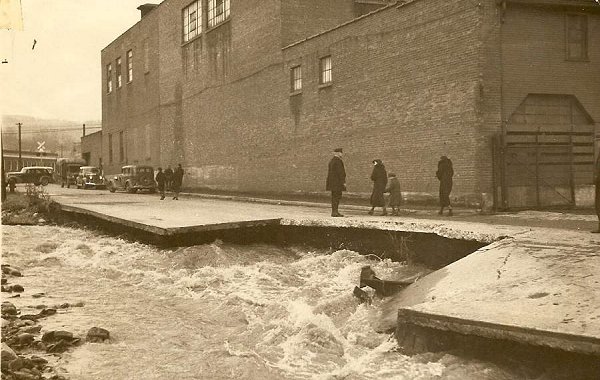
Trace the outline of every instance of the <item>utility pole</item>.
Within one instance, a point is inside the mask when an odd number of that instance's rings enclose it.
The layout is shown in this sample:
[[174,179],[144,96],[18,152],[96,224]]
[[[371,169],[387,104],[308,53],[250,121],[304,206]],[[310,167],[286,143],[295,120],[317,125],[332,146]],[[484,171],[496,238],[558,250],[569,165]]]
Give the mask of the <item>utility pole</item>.
[[86,126],[84,122],[83,124],[83,137],[87,136],[86,135]]
[[21,136],[21,131],[22,123],[20,122],[16,124],[18,125],[18,169],[19,171],[22,167],[22,148],[21,141],[22,143]]

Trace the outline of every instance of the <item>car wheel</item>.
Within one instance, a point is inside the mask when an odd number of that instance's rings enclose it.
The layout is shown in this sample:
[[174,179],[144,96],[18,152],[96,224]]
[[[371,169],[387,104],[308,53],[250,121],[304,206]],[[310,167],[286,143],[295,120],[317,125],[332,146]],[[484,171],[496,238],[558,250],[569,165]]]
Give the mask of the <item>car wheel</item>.
[[48,185],[49,181],[50,180],[46,177],[42,177],[40,182],[42,186],[44,186]]

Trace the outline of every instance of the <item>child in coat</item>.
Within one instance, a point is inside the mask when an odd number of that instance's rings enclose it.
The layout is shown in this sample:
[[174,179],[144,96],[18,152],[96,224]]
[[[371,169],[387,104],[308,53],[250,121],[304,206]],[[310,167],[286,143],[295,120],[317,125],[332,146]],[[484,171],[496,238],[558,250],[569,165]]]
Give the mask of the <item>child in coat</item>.
[[390,193],[389,201],[389,205],[392,209],[392,215],[399,215],[399,207],[402,203],[402,196],[399,181],[394,173],[388,173],[388,184],[386,190],[386,192]]

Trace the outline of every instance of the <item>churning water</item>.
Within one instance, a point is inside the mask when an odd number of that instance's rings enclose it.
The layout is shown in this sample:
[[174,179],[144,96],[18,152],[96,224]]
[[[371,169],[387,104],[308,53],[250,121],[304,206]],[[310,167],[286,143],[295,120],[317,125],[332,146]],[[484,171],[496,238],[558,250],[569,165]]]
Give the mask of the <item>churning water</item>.
[[[522,375],[490,363],[458,357],[448,353],[426,354],[409,357],[398,352],[392,334],[376,332],[380,301],[375,300],[371,305],[361,304],[351,295],[363,265],[370,265],[382,278],[393,278],[406,269],[403,265],[344,250],[334,252],[314,251],[263,245],[239,246],[216,242],[212,244],[175,249],[161,249],[85,230],[62,227],[34,226],[3,226],[3,262],[22,268],[25,277],[18,281],[27,290],[20,298],[10,299],[26,314],[36,305],[84,302],[85,307],[65,309],[41,322],[45,330],[55,329],[68,330],[82,337],[92,325],[111,331],[112,342],[108,344],[84,344],[64,354],[57,364],[68,377],[74,379],[483,379],[520,379]],[[34,299],[31,294],[44,291],[47,297]]]

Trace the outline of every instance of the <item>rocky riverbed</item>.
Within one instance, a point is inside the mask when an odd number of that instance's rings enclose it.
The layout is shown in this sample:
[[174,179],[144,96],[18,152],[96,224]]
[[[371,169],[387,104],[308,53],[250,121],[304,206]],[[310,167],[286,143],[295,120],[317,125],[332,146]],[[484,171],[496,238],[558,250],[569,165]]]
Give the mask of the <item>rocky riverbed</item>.
[[60,310],[67,312],[70,307],[84,307],[84,303],[80,302],[72,304],[66,303],[49,306],[43,303],[46,294],[41,292],[31,294],[31,298],[40,300],[39,304],[28,306],[32,310],[39,310],[35,313],[24,313],[9,300],[19,298],[27,290],[16,282],[23,276],[21,271],[7,264],[2,264],[2,283],[3,301],[1,306],[2,324],[1,378],[7,380],[36,380],[40,379],[63,380],[67,378],[56,372],[54,364],[62,353],[86,342],[95,343],[101,343],[108,342],[110,338],[109,332],[103,328],[92,327],[85,337],[77,337],[71,332],[63,330],[48,330],[42,331],[45,319],[54,315]]

